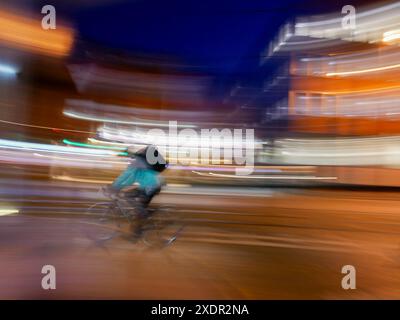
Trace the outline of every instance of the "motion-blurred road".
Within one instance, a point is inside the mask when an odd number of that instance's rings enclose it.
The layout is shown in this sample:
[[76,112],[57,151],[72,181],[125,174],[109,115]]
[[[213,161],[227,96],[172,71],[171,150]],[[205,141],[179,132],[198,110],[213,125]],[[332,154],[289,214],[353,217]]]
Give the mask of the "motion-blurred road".
[[[117,238],[101,248],[85,236],[85,229],[92,226],[82,224],[82,215],[89,203],[81,200],[85,193],[81,185],[80,200],[74,202],[72,190],[69,199],[43,198],[26,206],[29,196],[22,196],[24,203],[19,214],[0,217],[0,253],[1,259],[0,298],[58,298],[191,299],[364,298],[400,298],[400,194],[394,190],[286,189],[270,189],[170,186],[156,199],[155,203],[180,204],[177,208],[188,223],[182,235],[172,246],[162,250],[152,250],[140,244],[136,245]],[[55,265],[57,274],[57,289],[46,291],[41,288],[41,267],[48,264]],[[353,265],[357,271],[357,290],[343,290],[341,268],[345,265]],[[64,183],[50,186],[54,191],[73,189],[73,184]],[[31,186],[33,191],[39,187]]]

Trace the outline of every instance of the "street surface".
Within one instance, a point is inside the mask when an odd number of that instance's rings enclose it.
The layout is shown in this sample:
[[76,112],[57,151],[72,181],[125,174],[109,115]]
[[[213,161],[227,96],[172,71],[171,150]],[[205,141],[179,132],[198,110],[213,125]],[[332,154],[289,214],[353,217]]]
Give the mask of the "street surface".
[[[171,186],[156,199],[155,203],[176,204],[176,209],[184,218],[187,225],[179,239],[170,247],[160,250],[150,249],[142,244],[133,244],[123,239],[115,239],[100,247],[86,236],[89,228],[96,228],[81,215],[95,199],[83,199],[83,191],[80,199],[40,198],[27,205],[28,197],[24,198],[19,214],[0,217],[0,255],[1,259],[0,298],[12,299],[16,298],[141,299],[311,299],[400,298],[400,194],[395,190],[287,189],[264,188],[260,189],[244,188]],[[56,267],[57,289],[45,291],[41,287],[41,267],[48,264]],[[344,290],[341,286],[343,265],[353,265],[356,269],[356,290]],[[64,196],[74,194],[74,186],[63,183],[59,190],[66,190]]]

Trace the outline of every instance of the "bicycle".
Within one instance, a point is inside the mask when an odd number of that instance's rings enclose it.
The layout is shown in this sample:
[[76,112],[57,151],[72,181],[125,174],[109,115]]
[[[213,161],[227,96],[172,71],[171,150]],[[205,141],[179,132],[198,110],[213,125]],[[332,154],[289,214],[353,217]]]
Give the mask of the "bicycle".
[[[179,219],[176,210],[173,214],[173,208],[166,206],[147,208],[145,216],[140,215],[138,211],[139,205],[131,207],[130,203],[140,201],[140,192],[136,187],[129,189],[129,203],[126,194],[126,190],[118,192],[113,192],[107,187],[100,189],[105,196],[111,200],[95,203],[87,209],[87,216],[96,218],[96,225],[100,227],[91,237],[97,242],[103,242],[111,240],[118,236],[137,241],[140,240],[146,245],[152,247],[165,247],[171,245],[178,237],[184,228],[183,218]],[[135,237],[136,232],[140,223],[141,232],[139,238]]]

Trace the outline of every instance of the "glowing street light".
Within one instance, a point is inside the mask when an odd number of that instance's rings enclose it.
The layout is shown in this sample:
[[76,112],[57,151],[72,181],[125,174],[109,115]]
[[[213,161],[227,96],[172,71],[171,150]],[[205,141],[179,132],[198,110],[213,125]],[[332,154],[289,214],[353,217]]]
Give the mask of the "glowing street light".
[[6,74],[9,75],[13,75],[17,74],[18,70],[15,68],[9,65],[1,64],[0,65],[0,73]]

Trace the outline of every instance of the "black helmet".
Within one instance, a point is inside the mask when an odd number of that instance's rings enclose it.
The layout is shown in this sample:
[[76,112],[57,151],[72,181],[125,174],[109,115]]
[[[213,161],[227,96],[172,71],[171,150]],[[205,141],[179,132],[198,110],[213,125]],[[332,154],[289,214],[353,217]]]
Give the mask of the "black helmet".
[[[167,167],[168,163],[164,157],[162,156],[157,147],[153,145],[149,145],[141,149],[134,153],[134,156],[143,159],[149,167],[153,170],[160,172],[164,171]],[[128,147],[128,154],[130,153]]]

